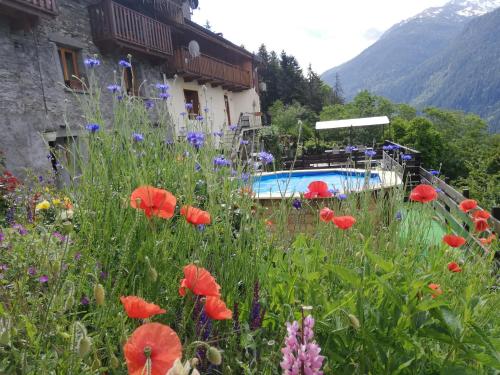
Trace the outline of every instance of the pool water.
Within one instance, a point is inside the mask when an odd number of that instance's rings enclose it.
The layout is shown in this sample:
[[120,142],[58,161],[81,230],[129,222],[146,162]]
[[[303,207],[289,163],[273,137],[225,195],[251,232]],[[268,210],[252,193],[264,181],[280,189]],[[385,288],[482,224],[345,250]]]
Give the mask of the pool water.
[[255,176],[252,189],[258,195],[263,195],[270,194],[274,195],[291,196],[297,193],[303,193],[308,191],[308,185],[314,181],[322,181],[328,184],[329,188],[338,190],[339,192],[358,191],[364,188],[372,188],[381,184],[380,176],[376,173],[372,173],[367,176],[364,172],[344,171],[333,170],[331,171],[311,171],[289,172],[281,172],[259,176]]

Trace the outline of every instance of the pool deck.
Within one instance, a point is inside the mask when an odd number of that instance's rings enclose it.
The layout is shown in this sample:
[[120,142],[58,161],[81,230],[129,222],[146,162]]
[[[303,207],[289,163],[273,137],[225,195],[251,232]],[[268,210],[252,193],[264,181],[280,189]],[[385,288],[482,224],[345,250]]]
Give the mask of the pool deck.
[[[371,191],[398,186],[402,185],[402,180],[395,172],[378,169],[373,169],[367,170],[363,169],[341,168],[343,169],[335,168],[326,168],[328,169],[300,170],[296,170],[290,171],[286,170],[271,172],[265,172],[258,175],[257,177],[274,175],[280,173],[310,173],[312,174],[320,172],[333,172],[354,173],[358,173],[363,174],[367,172],[377,174],[380,178],[381,182],[374,185],[372,184],[369,188],[353,189],[339,189],[339,193],[350,193],[362,191]],[[287,198],[297,198],[305,192],[285,193],[280,192],[274,193],[264,193],[256,193],[254,198],[261,200],[275,200]]]

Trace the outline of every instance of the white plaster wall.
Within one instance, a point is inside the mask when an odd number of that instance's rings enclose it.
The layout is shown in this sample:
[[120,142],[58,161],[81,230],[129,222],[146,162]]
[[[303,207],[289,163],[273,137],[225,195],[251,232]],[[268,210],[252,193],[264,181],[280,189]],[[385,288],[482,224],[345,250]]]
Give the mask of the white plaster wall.
[[[200,85],[195,81],[186,83],[182,77],[178,77],[169,81],[171,98],[169,99],[170,103],[170,110],[176,123],[176,129],[177,135],[183,136],[189,131],[202,131],[209,134],[218,131],[222,131],[227,133],[229,125],[224,98],[225,94],[228,96],[231,119],[232,124],[237,124],[240,113],[251,113],[260,111],[260,101],[258,95],[254,88],[240,92],[233,92],[222,89],[222,87],[213,87],[209,84],[204,85]],[[201,114],[205,117],[203,121],[188,120],[180,114],[185,111],[185,103],[184,90],[190,90],[197,91],[200,103],[200,108]],[[258,125],[260,125],[260,118],[258,118]],[[208,112],[203,111],[207,108]],[[220,140],[216,138],[217,143]]]

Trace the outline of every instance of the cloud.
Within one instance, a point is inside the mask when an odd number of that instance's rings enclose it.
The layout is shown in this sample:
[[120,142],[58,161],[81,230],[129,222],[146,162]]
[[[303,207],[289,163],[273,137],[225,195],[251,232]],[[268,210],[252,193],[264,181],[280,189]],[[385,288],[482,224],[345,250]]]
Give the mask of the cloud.
[[374,41],[379,39],[380,37],[384,32],[384,31],[376,29],[377,28],[371,28],[367,30],[366,30],[363,35],[364,38],[370,41]]

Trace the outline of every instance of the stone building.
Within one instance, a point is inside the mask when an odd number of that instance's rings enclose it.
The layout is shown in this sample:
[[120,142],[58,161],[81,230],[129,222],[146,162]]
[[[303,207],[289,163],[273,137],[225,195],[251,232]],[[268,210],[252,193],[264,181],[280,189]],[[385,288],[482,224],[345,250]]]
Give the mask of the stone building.
[[[69,147],[69,142],[84,135],[85,120],[78,104],[78,95],[86,95],[80,82],[87,80],[90,72],[84,61],[98,54],[101,65],[95,71],[104,87],[111,83],[118,72],[122,90],[145,100],[150,96],[155,84],[168,79],[174,116],[184,112],[186,103],[193,104],[188,115],[192,122],[197,115],[203,115],[206,106],[211,110],[213,131],[220,131],[244,118],[247,126],[260,127],[257,69],[255,55],[191,21],[192,7],[197,7],[197,1],[175,0],[1,0],[0,5],[0,125],[1,131],[0,148],[7,168],[19,174],[27,167],[39,172],[52,167],[48,147]],[[134,67],[124,69],[118,66],[119,61],[131,54]],[[112,95],[102,95],[102,105],[105,111],[111,111]],[[184,129],[177,129],[179,135]]]

